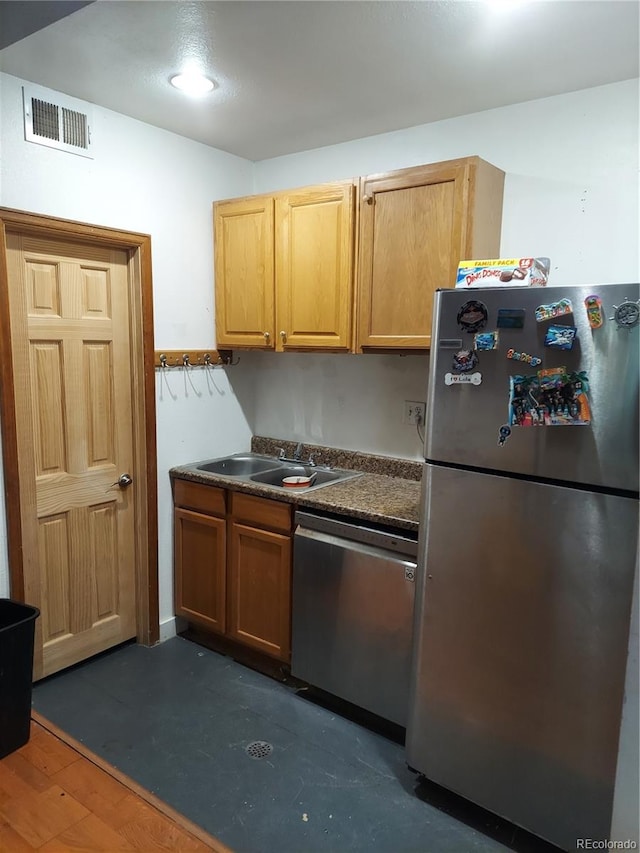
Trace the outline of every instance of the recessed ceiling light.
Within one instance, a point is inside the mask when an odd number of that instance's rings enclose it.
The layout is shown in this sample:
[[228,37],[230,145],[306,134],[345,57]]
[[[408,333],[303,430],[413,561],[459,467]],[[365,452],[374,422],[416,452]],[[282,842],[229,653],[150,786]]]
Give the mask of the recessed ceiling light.
[[175,75],[170,78],[170,83],[176,88],[191,96],[201,96],[213,90],[217,84],[210,79],[196,72],[191,71]]

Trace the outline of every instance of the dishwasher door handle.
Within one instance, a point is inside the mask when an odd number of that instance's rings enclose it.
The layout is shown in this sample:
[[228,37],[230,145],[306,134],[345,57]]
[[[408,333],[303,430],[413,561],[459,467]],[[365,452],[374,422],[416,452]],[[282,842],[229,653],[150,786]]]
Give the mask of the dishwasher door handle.
[[416,561],[411,555],[407,555],[383,548],[352,540],[339,536],[297,526],[294,535],[294,553],[295,551],[295,541],[302,539],[313,541],[319,544],[327,545],[345,552],[350,552],[365,556],[378,558],[382,557],[389,562],[405,565],[409,570],[410,577],[405,571],[408,580],[415,580]]
[[368,546],[375,549],[381,549],[416,559],[418,544],[415,539],[349,522],[315,516],[309,513],[297,512],[295,516],[296,525],[296,535],[310,536],[318,532],[328,537],[333,537],[342,547],[346,542],[351,547],[358,545]]

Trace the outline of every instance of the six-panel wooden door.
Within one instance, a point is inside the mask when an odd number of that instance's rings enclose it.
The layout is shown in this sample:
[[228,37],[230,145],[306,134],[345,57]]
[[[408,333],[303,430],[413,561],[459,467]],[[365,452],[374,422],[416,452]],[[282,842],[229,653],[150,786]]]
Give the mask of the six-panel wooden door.
[[[132,490],[136,488],[134,468],[130,335],[127,252],[70,242],[7,234],[7,253],[21,509],[25,600],[42,610],[36,623],[35,678],[47,675],[136,635],[134,504]],[[125,473],[133,483],[118,480]]]

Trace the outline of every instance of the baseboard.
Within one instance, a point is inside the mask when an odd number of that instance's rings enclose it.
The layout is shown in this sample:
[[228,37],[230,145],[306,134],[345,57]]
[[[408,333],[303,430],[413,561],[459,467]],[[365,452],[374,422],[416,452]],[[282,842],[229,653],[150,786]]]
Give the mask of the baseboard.
[[187,623],[182,617],[174,616],[159,623],[159,642],[163,642],[176,636],[186,629]]

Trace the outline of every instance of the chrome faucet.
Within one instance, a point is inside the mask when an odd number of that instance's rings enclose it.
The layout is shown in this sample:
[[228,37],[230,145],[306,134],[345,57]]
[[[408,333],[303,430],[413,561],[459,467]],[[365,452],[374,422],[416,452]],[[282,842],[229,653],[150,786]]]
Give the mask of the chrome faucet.
[[310,452],[308,460],[302,460],[303,443],[299,441],[294,451],[291,458],[286,456],[284,448],[280,448],[278,458],[280,461],[289,462],[315,467],[316,463],[312,454]]

